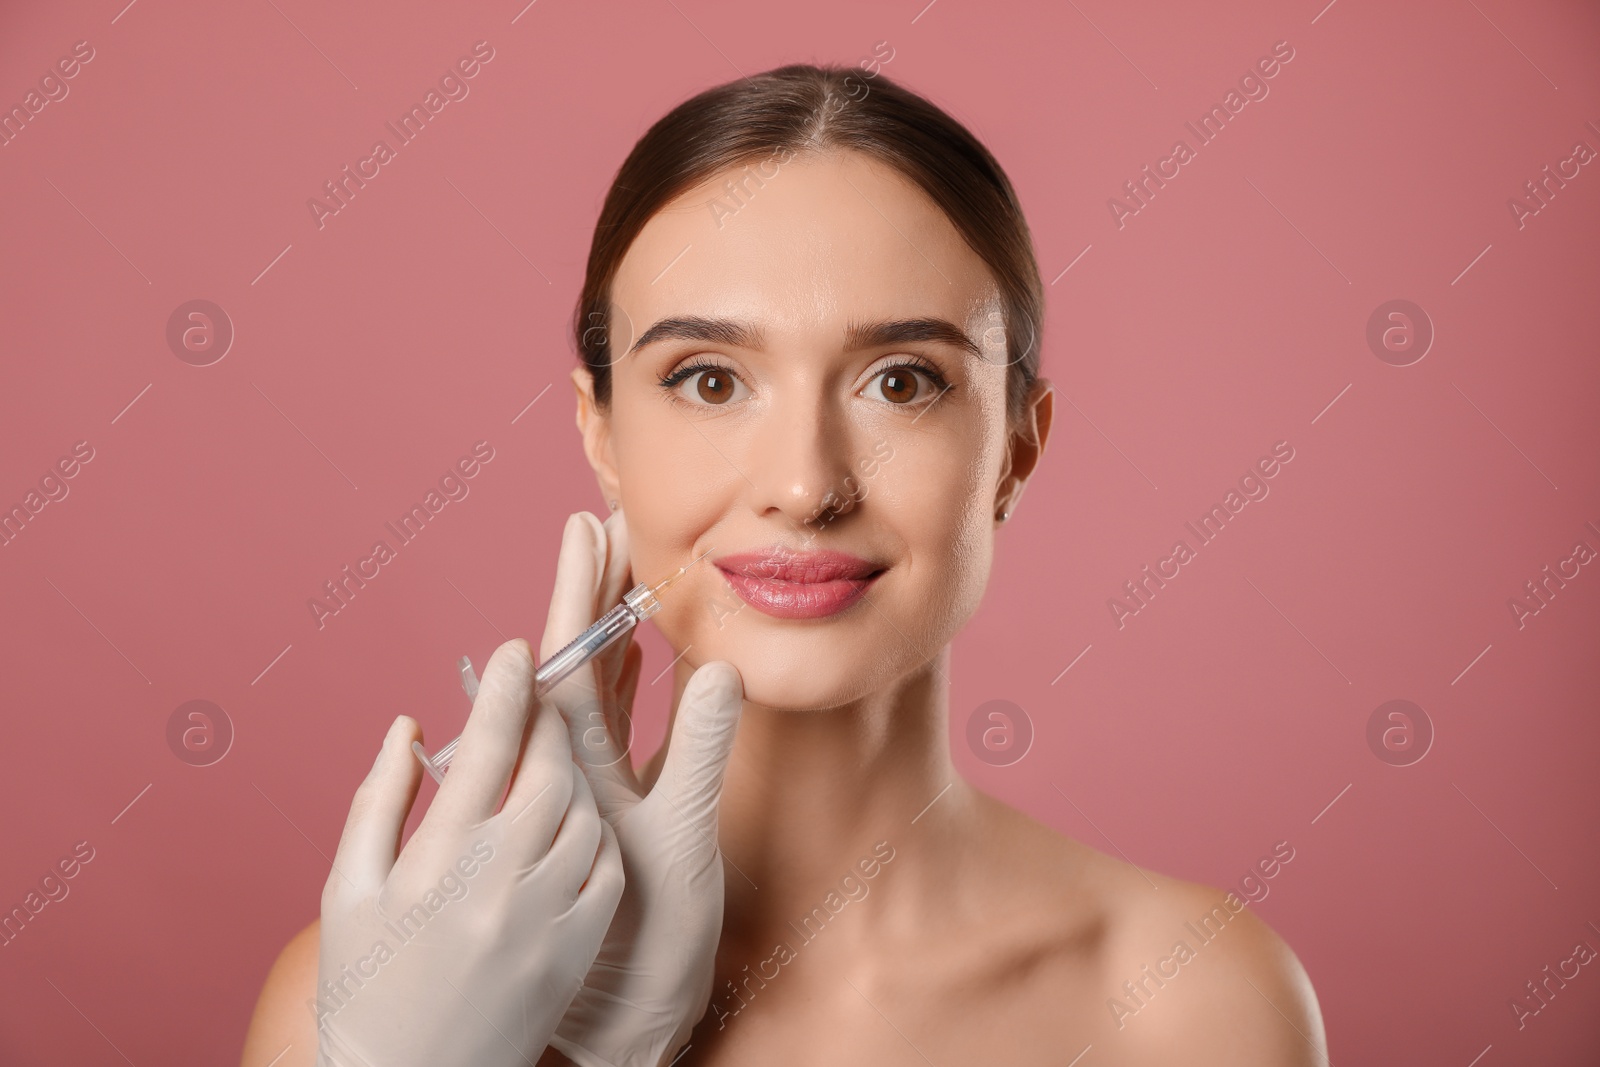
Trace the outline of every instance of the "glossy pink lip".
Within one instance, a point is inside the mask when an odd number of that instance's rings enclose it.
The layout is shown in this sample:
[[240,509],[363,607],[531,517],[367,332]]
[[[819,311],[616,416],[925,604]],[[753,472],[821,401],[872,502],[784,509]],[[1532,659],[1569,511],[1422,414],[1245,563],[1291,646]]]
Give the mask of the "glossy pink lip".
[[826,617],[841,611],[857,601],[884,569],[866,560],[839,551],[800,551],[773,546],[754,552],[728,554],[713,560],[728,582],[746,603],[769,615],[780,618],[798,619]]

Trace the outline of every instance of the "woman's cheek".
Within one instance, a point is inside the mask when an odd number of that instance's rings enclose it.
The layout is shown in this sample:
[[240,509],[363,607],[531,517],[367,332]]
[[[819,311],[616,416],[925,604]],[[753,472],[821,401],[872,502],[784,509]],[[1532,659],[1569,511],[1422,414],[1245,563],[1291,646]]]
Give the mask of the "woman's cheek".
[[993,555],[993,524],[987,500],[993,493],[972,461],[951,457],[948,462],[933,462],[930,456],[913,454],[880,496],[880,506],[905,542],[906,572],[902,587],[911,617],[906,624],[922,630],[930,641],[952,636],[977,609],[987,583]]

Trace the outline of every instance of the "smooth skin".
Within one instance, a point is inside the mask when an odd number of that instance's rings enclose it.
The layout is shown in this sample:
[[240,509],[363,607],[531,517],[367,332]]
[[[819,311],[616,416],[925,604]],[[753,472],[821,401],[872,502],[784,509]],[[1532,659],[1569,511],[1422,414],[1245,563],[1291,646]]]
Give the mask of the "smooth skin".
[[[854,152],[800,153],[730,216],[709,207],[730,175],[720,175],[658,212],[630,248],[612,288],[612,403],[599,410],[586,369],[574,370],[578,425],[602,491],[626,513],[632,573],[662,576],[711,547],[714,555],[778,545],[846,550],[886,568],[862,601],[827,619],[781,620],[744,605],[713,566],[695,567],[653,620],[675,651],[673,708],[698,665],[724,659],[738,668],[746,696],[723,788],[718,838],[724,859],[725,906],[711,1002],[678,1065],[773,1063],[802,1065],[1051,1064],[1192,1065],[1298,1067],[1328,1062],[1316,993],[1293,951],[1245,907],[1205,946],[1187,928],[1225,901],[1220,891],[1142,870],[1061,835],[964,783],[949,758],[949,643],[977,607],[987,581],[1002,509],[1014,516],[1050,435],[1054,397],[1048,380],[1038,382],[1019,421],[1005,417],[1006,359],[998,289],[988,269],[929,198],[889,167]],[[316,967],[306,931],[287,946],[264,990],[257,1026],[300,1008]],[[908,339],[855,348],[849,327],[915,319],[948,321],[972,343]],[[633,350],[645,330],[666,318],[741,322],[751,329],[663,339]],[[1159,987],[1143,971],[1171,957],[1180,940],[1195,954]],[[809,942],[791,925],[823,905],[838,911]],[[660,379],[695,359],[717,365],[663,389]],[[262,1042],[246,1050],[245,1067],[263,1067],[283,1046]],[[894,852],[868,881],[859,867],[881,841]],[[660,770],[659,751],[638,772],[647,786]],[[1107,1004],[1114,998],[1141,1009],[1118,1020]],[[1143,979],[1147,993],[1135,1003],[1122,984]]]

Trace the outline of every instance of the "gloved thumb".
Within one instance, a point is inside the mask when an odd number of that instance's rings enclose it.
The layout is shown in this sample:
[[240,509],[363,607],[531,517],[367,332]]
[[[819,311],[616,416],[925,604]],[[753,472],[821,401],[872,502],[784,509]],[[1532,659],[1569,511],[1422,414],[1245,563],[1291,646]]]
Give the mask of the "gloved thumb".
[[686,685],[675,716],[669,746],[660,775],[650,795],[661,793],[687,824],[708,840],[714,841],[718,806],[724,773],[733,746],[743,701],[742,679],[733,664],[717,660],[700,666]]

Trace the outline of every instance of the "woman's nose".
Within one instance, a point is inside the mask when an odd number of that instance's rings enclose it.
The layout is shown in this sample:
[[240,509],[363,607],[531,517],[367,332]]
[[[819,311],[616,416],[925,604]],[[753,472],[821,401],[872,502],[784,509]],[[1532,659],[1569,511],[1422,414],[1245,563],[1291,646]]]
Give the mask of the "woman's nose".
[[809,400],[803,403],[779,404],[761,421],[751,445],[747,470],[752,505],[757,514],[780,513],[811,535],[856,508],[861,494],[850,455],[855,436],[844,413],[828,400]]

